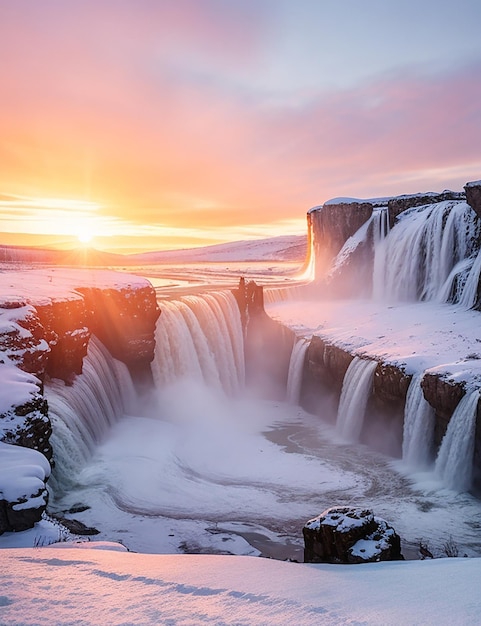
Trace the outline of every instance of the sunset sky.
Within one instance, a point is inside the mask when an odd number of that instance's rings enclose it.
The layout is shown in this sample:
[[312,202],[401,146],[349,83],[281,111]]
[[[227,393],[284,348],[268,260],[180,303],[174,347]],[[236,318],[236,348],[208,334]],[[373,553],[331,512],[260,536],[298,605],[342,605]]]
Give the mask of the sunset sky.
[[306,232],[306,210],[335,196],[371,197],[423,191],[460,190],[466,181],[481,179],[481,2],[477,0],[125,0],[0,0],[0,243],[30,245],[77,245],[79,236],[101,249],[126,252],[206,245],[226,241]]

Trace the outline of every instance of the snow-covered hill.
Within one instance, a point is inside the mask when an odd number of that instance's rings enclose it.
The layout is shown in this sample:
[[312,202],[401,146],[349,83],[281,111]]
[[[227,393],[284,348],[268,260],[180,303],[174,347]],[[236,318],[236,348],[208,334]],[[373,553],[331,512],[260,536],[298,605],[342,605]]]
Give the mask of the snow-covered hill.
[[159,251],[128,255],[107,253],[90,248],[84,248],[66,251],[12,246],[0,246],[0,262],[9,263],[37,263],[59,265],[121,266],[162,264],[169,263],[190,263],[275,261],[288,262],[302,262],[305,258],[307,250],[307,235],[293,235],[276,237],[258,240],[247,240],[213,245],[204,247]]
[[306,256],[307,248],[307,238],[304,234],[295,236],[283,236],[258,240],[247,240],[214,245],[198,248],[155,252],[128,256],[129,260],[138,264],[170,263],[179,261],[196,263],[203,262],[232,262],[255,261],[281,261],[302,262]]

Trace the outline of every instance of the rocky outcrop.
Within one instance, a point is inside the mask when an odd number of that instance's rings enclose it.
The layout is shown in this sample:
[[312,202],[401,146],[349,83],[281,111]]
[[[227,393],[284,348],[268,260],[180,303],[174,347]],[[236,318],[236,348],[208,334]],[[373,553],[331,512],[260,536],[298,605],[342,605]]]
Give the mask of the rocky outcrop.
[[246,382],[257,394],[270,399],[284,399],[285,395],[290,358],[295,340],[295,333],[291,330],[269,317],[264,310],[264,301],[263,288],[252,281],[246,284],[241,278],[238,289],[232,290],[238,304],[244,329],[245,349]]
[[67,383],[71,382],[74,377],[82,372],[83,359],[86,355],[91,332],[87,325],[87,314],[85,302],[80,294],[73,294],[66,298],[57,297],[50,299],[46,302],[35,302],[35,308],[40,322],[44,330],[44,337],[50,349],[46,366],[46,373],[52,378],[58,378]]
[[86,309],[86,323],[90,331],[98,337],[114,357],[126,363],[130,370],[135,376],[136,370],[146,368],[154,358],[155,342],[154,334],[156,322],[160,314],[155,292],[149,284],[133,289],[128,286],[117,288],[106,288],[83,286],[76,288],[84,297]]
[[47,334],[35,308],[22,299],[5,296],[0,301],[0,358],[19,367],[23,371],[35,374],[41,383],[43,381],[51,350],[48,339],[55,338]]
[[349,352],[327,342],[319,336],[314,335],[308,347],[306,360],[307,364],[307,368],[314,378],[325,383],[339,393],[342,387],[344,376],[353,358]]
[[310,233],[310,237],[314,250],[317,278],[324,276],[330,266],[332,260],[341,249],[346,240],[350,237],[371,217],[375,203],[366,201],[331,201],[322,206],[311,209],[308,214],[308,226]]
[[462,398],[466,392],[464,385],[448,379],[437,373],[427,371],[424,376],[421,384],[425,398],[434,409],[436,416],[434,438],[435,447],[439,447],[453,413]]
[[315,563],[352,564],[383,561],[403,560],[400,544],[400,538],[392,527],[384,519],[374,516],[371,510],[346,507],[335,507],[326,510],[319,516],[308,521],[303,528],[303,533],[305,546],[304,555],[304,563]]
[[[36,378],[18,370],[17,368],[0,365],[0,376],[3,384],[11,385],[15,390],[16,396],[9,402],[10,406],[3,405],[0,409],[0,441],[21,446],[39,451],[50,461],[52,457],[52,448],[50,442],[50,437],[52,430],[48,412],[47,402],[40,392],[40,386]],[[4,370],[8,368],[8,375]]]
[[466,195],[466,202],[470,205],[481,219],[481,180],[477,181],[468,182],[464,187]]
[[403,195],[391,198],[387,203],[391,228],[393,227],[396,219],[399,214],[413,207],[428,205],[450,200],[458,201],[462,201],[466,199],[465,193],[459,192],[454,192],[449,190],[445,190],[440,193],[432,192]]

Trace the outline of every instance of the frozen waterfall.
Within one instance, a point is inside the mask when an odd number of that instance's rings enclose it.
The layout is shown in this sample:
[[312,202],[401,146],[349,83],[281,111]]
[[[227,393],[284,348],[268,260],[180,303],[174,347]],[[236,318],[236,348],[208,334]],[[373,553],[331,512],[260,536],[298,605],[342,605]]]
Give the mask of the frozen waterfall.
[[356,356],[351,362],[346,372],[343,382],[336,423],[336,431],[345,439],[354,442],[358,441],[363,427],[365,411],[372,389],[372,384],[375,370],[377,366],[377,361],[364,359]]

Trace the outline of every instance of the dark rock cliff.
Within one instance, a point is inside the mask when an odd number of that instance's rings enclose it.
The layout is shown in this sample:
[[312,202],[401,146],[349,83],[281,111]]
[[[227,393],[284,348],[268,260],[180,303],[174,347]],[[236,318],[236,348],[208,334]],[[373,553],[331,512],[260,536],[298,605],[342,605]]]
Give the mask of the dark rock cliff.
[[472,182],[468,182],[464,187],[466,195],[466,202],[470,205],[481,219],[481,181],[474,181]]
[[232,290],[238,304],[244,329],[245,351],[246,381],[250,388],[263,397],[271,399],[284,399],[286,390],[290,356],[295,340],[294,332],[269,317],[265,311],[264,304],[263,288],[254,282],[245,283],[241,278],[238,289]]
[[348,202],[330,203],[318,208],[312,209],[308,214],[308,226],[310,237],[314,250],[316,270],[316,277],[322,277],[327,271],[333,259],[341,249],[346,240],[354,234],[372,215],[374,204],[370,202]]
[[[132,285],[126,275],[114,280],[113,274],[101,273],[102,283],[89,287],[88,281],[95,283],[95,273],[66,272],[62,277],[61,285],[53,284],[57,276],[33,271],[4,273],[4,295],[0,303],[0,373],[4,385],[12,384],[12,402],[7,401],[9,394],[4,394],[0,403],[0,442],[38,451],[48,460],[52,460],[52,449],[49,441],[51,430],[47,403],[43,395],[43,385],[46,377],[58,378],[69,384],[81,371],[91,334],[95,333],[115,357],[127,364],[133,375],[150,371],[150,363],[154,355],[156,321],[160,313],[154,288],[145,280],[136,278]],[[7,521],[0,523],[0,531],[24,529],[39,520],[47,502],[37,507],[39,499],[29,495],[37,506],[16,503],[14,510],[6,500],[2,506],[10,511]],[[24,286],[33,280],[35,287]]]
[[466,199],[465,193],[459,192],[455,192],[448,190],[438,193],[433,192],[412,194],[408,195],[403,195],[392,198],[388,201],[388,209],[391,229],[394,225],[395,221],[399,214],[413,207],[422,206],[441,202],[451,200],[461,201]]

